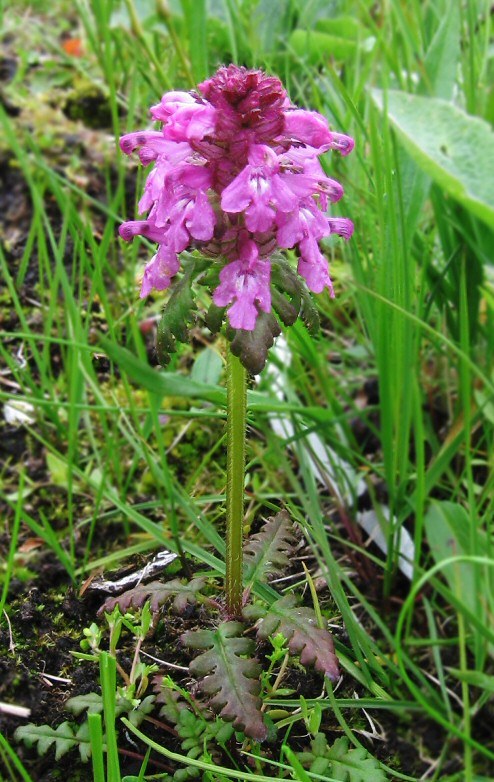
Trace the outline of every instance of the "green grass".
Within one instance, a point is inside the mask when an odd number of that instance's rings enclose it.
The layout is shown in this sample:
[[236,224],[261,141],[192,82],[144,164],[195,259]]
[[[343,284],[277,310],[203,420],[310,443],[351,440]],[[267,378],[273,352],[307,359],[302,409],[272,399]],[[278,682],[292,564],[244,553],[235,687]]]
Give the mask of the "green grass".
[[[293,101],[325,113],[334,128],[355,136],[356,148],[351,157],[326,161],[346,187],[340,210],[356,222],[350,245],[328,244],[338,298],[317,297],[324,330],[316,342],[300,324],[286,332],[291,361],[278,366],[285,398],[277,399],[266,371],[249,393],[248,522],[284,502],[304,532],[326,589],[323,605],[333,624],[347,631],[337,644],[346,690],[327,693],[323,701],[326,724],[360,747],[365,708],[376,720],[384,709],[399,733],[413,743],[413,721],[426,723],[430,732],[441,731],[442,747],[431,760],[429,779],[479,779],[493,773],[494,747],[481,729],[492,697],[475,676],[492,676],[494,643],[492,569],[494,375],[493,194],[489,163],[494,157],[492,134],[471,119],[494,120],[493,65],[489,3],[482,0],[410,2],[251,0],[151,3],[78,0],[75,4],[18,4],[4,11],[4,40],[17,59],[17,72],[3,92],[22,112],[14,118],[0,106],[1,150],[6,167],[24,182],[28,214],[23,251],[12,260],[12,235],[0,250],[2,323],[0,354],[4,368],[0,399],[20,398],[34,405],[36,423],[26,426],[28,448],[44,460],[48,484],[61,493],[62,519],[43,511],[38,480],[11,457],[1,466],[0,487],[6,509],[0,530],[6,536],[1,605],[9,612],[9,583],[22,563],[18,543],[30,534],[41,538],[77,586],[96,566],[112,567],[133,553],[166,547],[193,555],[203,567],[224,572],[223,506],[226,477],[221,443],[225,405],[224,387],[192,377],[201,349],[182,348],[165,373],[149,368],[143,323],[159,313],[161,299],[139,300],[135,278],[151,249],[143,245],[124,246],[117,236],[118,222],[133,216],[144,175],[118,151],[117,136],[148,124],[148,109],[166,89],[189,89],[225,61],[266,68],[282,78]],[[67,148],[67,135],[82,131],[59,111],[67,92],[85,83],[98,86],[110,115],[102,131],[84,131],[78,149]],[[278,765],[224,771],[211,761],[209,779],[293,777],[289,734]],[[384,551],[367,543],[356,522],[358,481],[363,481],[386,543]],[[2,738],[0,750],[8,779],[29,779],[13,745]],[[411,580],[399,574],[398,563],[404,528],[415,541]],[[324,484],[319,479],[309,434],[316,433],[332,469]],[[69,57],[60,46],[62,32],[82,39],[82,57]],[[461,109],[466,132],[456,139],[454,122],[434,125],[434,117],[453,117],[451,106]],[[440,151],[428,147],[441,132],[441,144],[459,155],[452,175]],[[103,551],[98,542],[109,527],[118,528],[119,546]],[[273,415],[291,422],[286,439],[272,433]],[[413,96],[424,111],[407,114],[398,92]],[[387,759],[389,778],[416,779]],[[112,752],[113,778],[118,778],[118,760]],[[109,371],[99,371],[105,356],[111,359]]]

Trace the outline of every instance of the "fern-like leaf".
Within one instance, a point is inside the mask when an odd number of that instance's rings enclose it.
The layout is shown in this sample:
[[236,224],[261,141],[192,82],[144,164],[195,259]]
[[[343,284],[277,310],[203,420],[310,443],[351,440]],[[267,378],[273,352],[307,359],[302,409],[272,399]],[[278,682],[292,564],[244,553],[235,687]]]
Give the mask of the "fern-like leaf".
[[379,762],[362,747],[349,749],[349,743],[347,737],[342,737],[336,740],[332,746],[328,746],[326,738],[323,733],[318,733],[311,743],[311,750],[306,752],[298,753],[298,758],[304,767],[311,772],[320,776],[329,776],[339,782],[387,782],[387,776],[381,768]]
[[190,582],[182,583],[178,578],[165,583],[157,581],[153,581],[146,584],[140,584],[118,596],[108,598],[98,612],[111,612],[117,604],[121,611],[125,612],[132,608],[141,608],[149,599],[151,611],[157,613],[160,607],[168,600],[173,599],[172,610],[178,614],[184,613],[188,605],[194,605],[197,601],[197,595],[204,587],[207,581],[203,578],[194,578]]
[[268,733],[261,714],[260,683],[259,677],[261,670],[259,663],[253,656],[254,650],[254,641],[241,636],[244,626],[239,622],[224,622],[215,630],[188,631],[182,637],[183,643],[190,648],[207,650],[194,659],[189,667],[191,674],[200,679],[200,689],[211,697],[209,703],[212,709],[227,721],[233,722],[234,727],[243,730],[246,735],[257,740],[264,740]]
[[90,693],[79,695],[68,699],[65,704],[64,708],[76,716],[78,716],[84,712],[88,714],[99,713],[103,713],[103,700],[102,695],[91,691]]
[[156,704],[164,704],[160,710],[159,715],[166,718],[168,722],[174,725],[179,723],[181,711],[188,709],[186,701],[182,700],[179,692],[171,690],[170,688],[161,686],[162,677],[156,677],[154,689],[157,693],[156,700]]
[[259,532],[251,536],[244,547],[245,581],[250,586],[256,581],[265,581],[271,578],[280,576],[285,568],[290,564],[289,556],[292,552],[297,542],[293,530],[293,524],[289,515],[286,511],[282,511],[268,519]]
[[90,755],[90,748],[88,726],[86,722],[79,726],[74,725],[66,720],[55,729],[47,725],[36,725],[32,723],[17,728],[14,735],[15,739],[24,742],[29,748],[37,744],[37,751],[40,756],[45,755],[53,744],[55,745],[55,759],[58,760],[69,751],[75,747],[79,748],[81,758],[85,763]]
[[[318,627],[317,620],[315,613],[311,608],[297,606],[296,598],[292,595],[285,595],[273,603],[262,616],[258,623],[257,632],[258,637],[263,640],[280,632],[287,640],[290,654],[300,654],[300,660],[303,665],[311,665],[334,681],[338,678],[339,672],[332,637],[328,630]],[[259,606],[246,606],[243,613],[246,619],[250,620],[259,618]]]

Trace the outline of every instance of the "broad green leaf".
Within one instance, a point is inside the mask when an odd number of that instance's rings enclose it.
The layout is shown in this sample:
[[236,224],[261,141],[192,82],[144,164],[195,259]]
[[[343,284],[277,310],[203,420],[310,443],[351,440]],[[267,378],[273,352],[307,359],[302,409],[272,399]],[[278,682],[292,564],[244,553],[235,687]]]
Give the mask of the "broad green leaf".
[[193,365],[190,376],[193,381],[210,385],[215,385],[219,382],[222,370],[222,361],[220,356],[216,351],[211,348],[204,348],[199,354]]
[[[451,99],[457,71],[457,65],[460,54],[459,13],[459,6],[454,6],[449,13],[443,16],[425,56],[422,79],[418,87],[418,92],[447,100]],[[397,161],[400,173],[402,202],[408,243],[412,242],[420,215],[430,188],[430,178],[409,155],[408,151],[401,146],[397,151]]]
[[378,107],[382,109],[386,106],[389,119],[403,145],[420,168],[434,180],[442,189],[490,226],[494,226],[494,134],[488,124],[479,118],[470,116],[449,102],[440,99],[408,94],[390,89],[385,96],[381,90],[373,90],[372,95]]
[[[435,561],[439,563],[454,556],[467,555],[473,555],[470,537],[470,527],[473,522],[469,517],[465,509],[460,505],[446,501],[433,501],[429,507],[425,516],[425,526],[428,542]],[[477,565],[465,561],[451,564],[444,567],[442,572],[454,594],[460,597],[465,606],[474,614],[478,614],[479,608],[479,600],[476,587],[481,587],[481,593],[487,598],[489,594],[483,571],[478,569]],[[481,552],[485,554],[487,543],[484,532],[477,530],[476,534],[481,546]],[[485,589],[481,586],[483,582]]]
[[288,45],[299,57],[308,59],[309,63],[315,64],[336,59],[343,60],[354,56],[357,45],[355,41],[350,39],[337,36],[318,31],[300,30],[294,30],[289,39]]
[[359,19],[354,16],[341,16],[318,19],[315,24],[315,29],[324,33],[336,36],[340,38],[358,41],[370,36],[371,34],[368,28],[364,27]]
[[190,648],[207,650],[194,659],[190,665],[190,673],[200,679],[200,688],[211,697],[209,704],[223,719],[233,722],[234,727],[243,730],[249,737],[261,740],[266,739],[267,729],[262,718],[260,692],[260,665],[254,657],[255,645],[251,639],[243,637],[244,625],[240,622],[224,622],[214,630],[187,631],[182,637],[183,643]]

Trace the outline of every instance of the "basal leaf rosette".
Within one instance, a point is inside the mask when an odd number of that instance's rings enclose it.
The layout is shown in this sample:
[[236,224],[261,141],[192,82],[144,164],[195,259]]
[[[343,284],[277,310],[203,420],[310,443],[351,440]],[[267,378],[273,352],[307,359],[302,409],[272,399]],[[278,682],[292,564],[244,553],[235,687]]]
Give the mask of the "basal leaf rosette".
[[[167,92],[151,111],[152,119],[162,124],[160,130],[134,132],[121,137],[120,146],[127,155],[137,150],[143,166],[154,165],[148,176],[138,210],[147,219],[125,222],[120,228],[120,236],[129,242],[138,234],[157,244],[157,252],[145,268],[140,296],[173,287],[181,269],[181,254],[185,251],[210,260],[211,274],[206,276],[210,283],[216,326],[226,313],[230,340],[247,368],[256,373],[262,369],[269,344],[279,332],[278,317],[284,325],[294,321],[303,310],[302,302],[307,300],[307,290],[319,294],[326,288],[334,296],[327,260],[320,248],[320,242],[334,233],[348,239],[354,230],[350,219],[330,216],[327,209],[344,195],[342,186],[323,172],[318,156],[332,149],[346,156],[355,146],[350,137],[331,131],[325,118],[316,112],[299,109],[290,102],[280,80],[260,71],[232,65],[220,68],[215,75],[198,86],[198,92]],[[281,274],[279,257],[291,249],[300,282],[297,287],[287,271]],[[255,354],[255,360],[241,357]],[[197,265],[203,275],[203,264]]]

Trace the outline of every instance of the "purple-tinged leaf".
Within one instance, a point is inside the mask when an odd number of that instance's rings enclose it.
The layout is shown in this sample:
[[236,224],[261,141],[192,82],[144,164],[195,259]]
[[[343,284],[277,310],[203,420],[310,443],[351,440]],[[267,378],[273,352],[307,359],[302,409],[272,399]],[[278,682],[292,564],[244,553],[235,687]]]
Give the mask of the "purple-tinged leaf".
[[[297,606],[296,598],[292,595],[285,595],[271,605],[259,621],[257,628],[257,637],[263,640],[280,632],[287,640],[290,653],[300,655],[300,660],[303,665],[311,665],[334,681],[339,677],[339,670],[332,637],[328,630],[318,627],[316,615],[312,608]],[[259,610],[257,606],[247,606],[243,612],[245,619],[257,619],[259,615]]]
[[241,329],[227,329],[227,336],[231,341],[230,347],[233,354],[239,358],[243,366],[252,374],[259,374],[264,367],[267,359],[268,351],[274,343],[274,339],[281,333],[281,329],[275,317],[270,313],[261,312],[257,317],[254,330],[249,331]]
[[152,613],[157,613],[162,605],[168,600],[173,600],[172,610],[179,614],[183,613],[189,605],[194,605],[197,601],[197,595],[204,587],[206,582],[205,578],[194,578],[190,582],[182,583],[178,578],[165,583],[157,581],[153,581],[146,584],[140,584],[118,596],[108,598],[98,612],[111,612],[117,604],[123,613],[131,608],[140,608],[149,600]]
[[187,631],[182,637],[183,643],[189,648],[207,650],[194,659],[190,665],[190,673],[199,679],[200,689],[210,697],[209,706],[224,719],[233,723],[234,727],[241,730],[248,736],[260,741],[266,738],[267,730],[262,718],[259,679],[261,669],[259,663],[253,656],[255,647],[254,642],[242,636],[244,625],[239,622],[224,622],[214,630]]
[[293,524],[289,515],[286,511],[282,511],[268,519],[259,532],[251,536],[244,547],[245,581],[250,587],[255,581],[266,581],[274,577],[280,576],[290,563],[289,557],[297,543],[293,529]]

